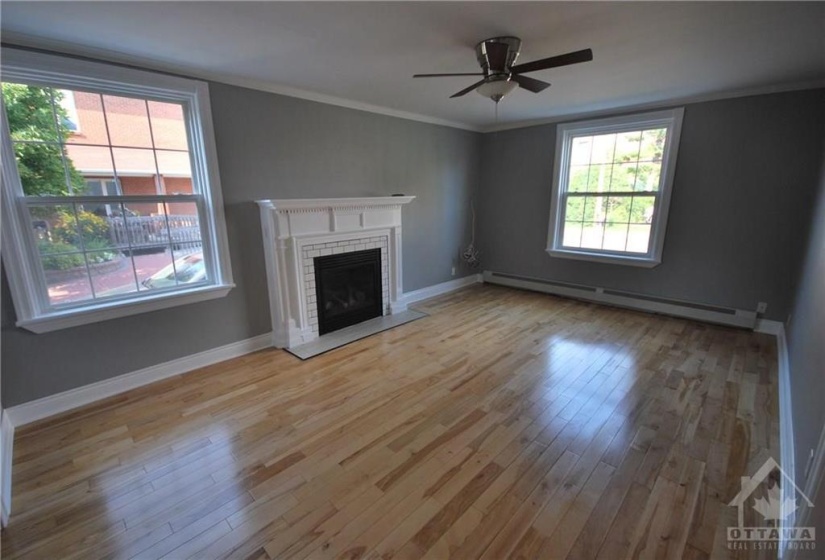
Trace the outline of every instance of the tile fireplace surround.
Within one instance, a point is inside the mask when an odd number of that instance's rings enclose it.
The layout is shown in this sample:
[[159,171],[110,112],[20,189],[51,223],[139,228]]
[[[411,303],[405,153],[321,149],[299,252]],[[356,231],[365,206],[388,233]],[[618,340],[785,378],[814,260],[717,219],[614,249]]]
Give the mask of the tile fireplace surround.
[[320,256],[380,248],[382,264],[382,287],[384,315],[404,311],[406,307],[402,300],[401,216],[403,206],[414,200],[414,196],[385,197],[261,200],[257,202],[260,207],[271,313],[273,326],[273,345],[280,348],[291,348],[318,339],[318,323],[313,258]]

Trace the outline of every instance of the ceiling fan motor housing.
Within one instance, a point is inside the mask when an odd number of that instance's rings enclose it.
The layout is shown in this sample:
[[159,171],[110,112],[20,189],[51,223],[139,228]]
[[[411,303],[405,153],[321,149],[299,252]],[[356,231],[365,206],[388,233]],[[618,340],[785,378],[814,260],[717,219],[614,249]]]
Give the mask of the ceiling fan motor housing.
[[[476,45],[476,53],[478,62],[486,75],[495,74],[509,74],[509,68],[514,64],[520,52],[521,40],[516,37],[497,37],[484,40]],[[492,43],[504,44],[507,48],[507,53],[506,60],[503,71],[491,68],[488,45]]]

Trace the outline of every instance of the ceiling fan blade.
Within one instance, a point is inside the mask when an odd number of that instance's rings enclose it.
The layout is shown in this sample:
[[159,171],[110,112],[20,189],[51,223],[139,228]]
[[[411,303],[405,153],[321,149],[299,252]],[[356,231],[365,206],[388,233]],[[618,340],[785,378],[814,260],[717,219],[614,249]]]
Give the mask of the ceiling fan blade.
[[519,84],[520,87],[525,89],[534,93],[538,93],[549,87],[552,84],[524,76],[518,75],[513,75],[511,79]]
[[462,76],[482,76],[485,74],[478,72],[473,73],[447,73],[425,74],[417,74],[412,77],[414,78],[422,78],[439,77]]
[[466,88],[449,97],[454,98],[462,96],[474,90],[485,82],[487,80],[482,80]]
[[582,50],[551,57],[513,66],[511,70],[514,74],[518,74],[558,67],[594,60],[591,48]]
[[509,48],[506,44],[497,42],[489,42],[484,44],[491,72],[502,72],[505,70]]

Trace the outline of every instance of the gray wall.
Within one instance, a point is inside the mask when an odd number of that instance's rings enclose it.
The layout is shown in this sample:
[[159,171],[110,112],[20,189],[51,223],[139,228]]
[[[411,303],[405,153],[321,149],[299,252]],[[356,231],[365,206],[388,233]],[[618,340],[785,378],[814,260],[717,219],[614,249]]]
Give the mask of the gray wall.
[[[821,432],[825,427],[825,408],[822,401],[825,393],[825,153],[823,153],[821,170],[819,203],[815,212],[807,254],[800,278],[799,289],[792,316],[787,326],[791,379],[791,392],[793,416],[796,477],[798,486],[805,488],[808,482],[804,477],[810,451],[817,449]],[[820,540],[825,533],[825,482],[820,482],[819,496],[810,496],[817,506],[812,511]]]
[[481,185],[479,223],[483,269],[525,276],[590,285],[689,301],[754,310],[759,301],[769,302],[767,318],[785,320],[793,298],[793,274],[802,259],[809,215],[814,202],[825,113],[825,90],[811,90],[686,105],[662,264],[652,269],[552,258],[545,252],[548,224],[556,129],[552,124],[484,135],[482,147],[485,166]]
[[[237,286],[226,298],[38,335],[14,327],[13,305],[3,278],[2,307],[2,395],[4,408],[268,332],[270,328],[260,222],[255,199],[269,198],[376,196],[402,193],[418,197],[403,210],[404,290],[410,291],[452,279],[451,268],[458,260],[459,247],[469,240],[468,208],[471,192],[479,177],[480,134],[219,84],[211,84],[211,96],[233,271]],[[457,277],[470,273],[459,265]]]

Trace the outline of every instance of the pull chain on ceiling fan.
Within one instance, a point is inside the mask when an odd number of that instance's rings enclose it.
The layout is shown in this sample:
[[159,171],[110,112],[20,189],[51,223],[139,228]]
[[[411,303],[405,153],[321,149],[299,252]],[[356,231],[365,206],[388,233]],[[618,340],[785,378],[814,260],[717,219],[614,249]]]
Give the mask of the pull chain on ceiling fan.
[[592,49],[586,49],[522,64],[514,65],[520,51],[521,39],[514,37],[498,37],[481,41],[476,47],[477,61],[483,70],[479,73],[415,74],[414,78],[460,76],[483,76],[483,79],[451,96],[451,98],[460,97],[474,90],[497,103],[506,95],[519,87],[538,94],[552,84],[522,75],[526,73],[590,61],[593,59]]

